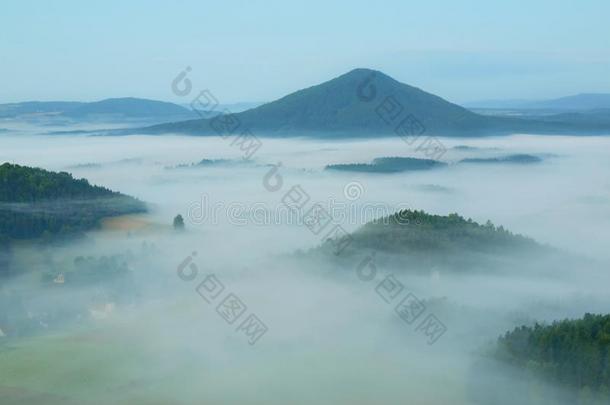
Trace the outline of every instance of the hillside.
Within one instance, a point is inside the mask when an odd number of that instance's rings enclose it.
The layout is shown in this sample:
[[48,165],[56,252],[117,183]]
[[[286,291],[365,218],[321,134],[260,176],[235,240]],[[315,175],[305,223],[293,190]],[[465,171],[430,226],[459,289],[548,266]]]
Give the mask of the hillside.
[[565,320],[546,325],[537,324],[532,327],[523,326],[519,327],[499,338],[498,343],[498,357],[505,361],[543,376],[560,385],[572,387],[580,391],[581,396],[587,396],[592,392],[600,394],[606,401],[610,400],[610,315],[597,315],[587,314],[581,319]]
[[63,172],[59,173],[7,163],[0,165],[0,235],[6,239],[27,239],[50,235],[65,234],[84,231],[96,227],[101,218],[146,211],[145,204],[133,198],[102,187],[91,185],[84,179],[74,179],[70,174]]

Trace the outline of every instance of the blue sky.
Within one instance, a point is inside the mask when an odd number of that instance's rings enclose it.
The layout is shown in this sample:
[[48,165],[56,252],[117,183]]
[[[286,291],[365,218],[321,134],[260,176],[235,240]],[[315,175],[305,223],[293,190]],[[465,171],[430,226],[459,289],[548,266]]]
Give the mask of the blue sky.
[[193,68],[190,77],[195,89],[210,89],[222,103],[271,100],[294,90],[322,82],[356,67],[368,67],[381,70],[399,80],[456,102],[501,98],[548,98],[584,92],[610,92],[610,2],[606,0],[504,1],[476,0],[450,1],[433,0],[419,1],[255,1],[112,1],[92,2],[64,0],[46,1],[4,0],[0,14],[0,102],[35,100],[95,100],[110,97],[134,96],[181,102],[189,102],[172,94],[169,83],[186,66]]

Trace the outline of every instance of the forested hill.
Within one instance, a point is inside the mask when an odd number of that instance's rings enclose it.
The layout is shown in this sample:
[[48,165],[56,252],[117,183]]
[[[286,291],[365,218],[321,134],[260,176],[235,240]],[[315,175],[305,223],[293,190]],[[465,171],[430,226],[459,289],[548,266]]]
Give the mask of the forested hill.
[[85,179],[75,179],[68,173],[63,172],[59,173],[4,162],[0,167],[0,235],[12,239],[21,239],[36,238],[44,235],[75,232],[87,230],[97,226],[101,218],[145,211],[147,206],[141,201],[106,188],[92,185]]
[[[556,269],[553,264],[559,260],[564,264],[571,259],[564,254],[549,246],[541,244],[527,237],[513,233],[500,226],[496,226],[489,221],[482,225],[470,219],[466,219],[455,213],[447,215],[435,215],[416,210],[401,210],[395,214],[370,221],[351,233],[324,239],[318,247],[310,249],[307,253],[310,257],[334,261],[337,265],[350,267],[362,259],[363,255],[374,253],[377,264],[409,273],[423,273],[439,269],[454,273],[492,272],[499,273],[554,273]],[[375,212],[362,213],[367,216]]]
[[64,172],[55,173],[38,168],[34,168],[7,163],[0,165],[0,202],[34,202],[63,199],[95,198],[113,196],[120,196],[121,194],[100,186],[90,185],[86,179],[74,179],[71,174]]
[[596,397],[604,401],[599,403],[610,403],[610,315],[599,315],[587,314],[581,319],[559,321],[549,325],[536,325],[532,327],[521,326],[499,338],[499,347],[498,356],[503,360],[542,375],[563,386],[571,386],[578,390],[580,399]]
[[468,251],[487,252],[499,252],[509,250],[513,248],[525,248],[536,249],[542,247],[532,239],[512,233],[500,226],[497,227],[490,222],[482,225],[470,219],[466,219],[455,213],[445,216],[428,214],[423,211],[411,210],[402,210],[392,215],[369,222],[352,234],[354,248],[368,248],[393,253],[460,252]]

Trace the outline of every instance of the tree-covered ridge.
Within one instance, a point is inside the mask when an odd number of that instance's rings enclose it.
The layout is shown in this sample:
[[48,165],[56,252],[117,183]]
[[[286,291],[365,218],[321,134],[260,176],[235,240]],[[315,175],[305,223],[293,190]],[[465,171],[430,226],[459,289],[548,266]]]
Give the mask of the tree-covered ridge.
[[103,187],[91,185],[86,179],[75,179],[66,172],[56,173],[40,169],[6,163],[0,166],[0,235],[14,239],[28,239],[47,235],[72,233],[88,230],[98,225],[100,219],[106,217],[147,211],[145,204],[138,200]]
[[66,172],[55,173],[38,168],[32,168],[15,164],[5,163],[0,166],[0,201],[7,202],[34,202],[61,199],[70,199],[93,198],[115,196],[120,196],[121,194],[99,186],[92,185],[85,179],[76,179]]
[[446,216],[429,214],[419,210],[402,210],[392,215],[369,222],[352,234],[356,246],[397,253],[453,251],[458,250],[489,252],[495,252],[513,248],[539,248],[540,246],[532,239],[512,233],[500,226],[496,227],[489,220],[484,226],[470,219],[466,219],[455,213]]
[[334,170],[359,172],[382,173],[395,173],[414,170],[425,170],[447,166],[446,163],[430,159],[423,159],[407,157],[382,157],[374,159],[371,163],[332,164],[326,166],[324,170]]
[[503,163],[528,164],[539,163],[543,161],[541,157],[533,155],[525,154],[514,154],[512,155],[503,156],[488,158],[470,158],[462,159],[459,163],[478,163],[482,164]]
[[610,315],[602,315],[587,314],[581,319],[557,321],[549,325],[536,324],[532,327],[523,326],[519,327],[499,338],[498,343],[498,356],[502,359],[518,366],[532,370],[543,375],[560,384],[573,387],[586,394],[588,390],[596,392],[610,400]]

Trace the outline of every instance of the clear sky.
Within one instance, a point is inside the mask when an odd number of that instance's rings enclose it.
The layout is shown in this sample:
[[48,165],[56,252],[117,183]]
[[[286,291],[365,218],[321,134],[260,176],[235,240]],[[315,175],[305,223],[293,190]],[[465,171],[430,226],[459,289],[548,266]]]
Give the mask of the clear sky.
[[367,67],[381,70],[399,80],[456,102],[501,98],[548,98],[584,92],[610,92],[610,0],[512,0],[323,1],[253,0],[184,1],[126,0],[121,1],[45,0],[3,0],[0,9],[0,102],[35,100],[96,100],[104,98],[129,96],[188,102],[172,94],[169,83],[186,66],[193,68],[190,76],[194,88],[210,89],[222,103],[242,101],[268,101],[295,90],[325,81],[356,67]]

